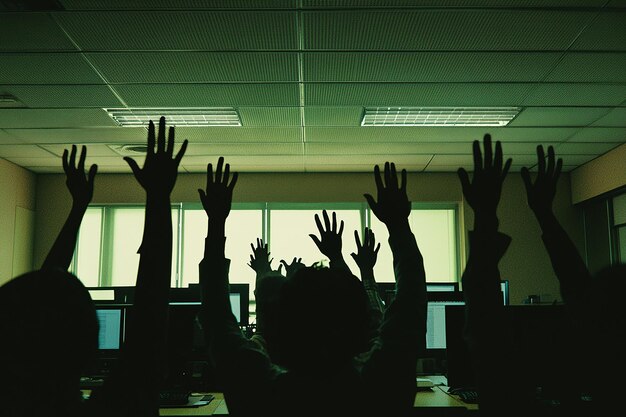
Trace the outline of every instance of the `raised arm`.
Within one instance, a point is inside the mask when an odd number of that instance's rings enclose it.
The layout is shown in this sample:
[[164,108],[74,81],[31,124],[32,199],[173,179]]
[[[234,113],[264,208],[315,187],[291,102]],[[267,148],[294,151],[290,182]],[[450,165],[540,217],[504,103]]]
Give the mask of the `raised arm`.
[[402,170],[400,183],[394,164],[386,162],[384,172],[384,182],[379,167],[375,167],[374,175],[377,191],[377,200],[367,193],[365,197],[376,217],[386,225],[389,232],[389,241],[393,256],[394,271],[397,283],[397,294],[393,302],[386,308],[380,330],[379,341],[363,371],[369,386],[373,387],[393,405],[392,413],[408,413],[412,407],[416,390],[415,377],[417,359],[425,350],[427,307],[425,276],[423,259],[409,226],[408,217],[412,208],[406,193],[407,173]]
[[153,122],[149,122],[147,154],[142,169],[131,157],[124,158],[131,168],[135,178],[146,192],[146,204],[143,240],[139,249],[140,258],[137,276],[134,305],[126,323],[126,337],[122,355],[121,363],[108,388],[115,391],[106,396],[107,404],[119,404],[118,408],[130,410],[127,415],[158,415],[158,394],[163,377],[168,319],[168,302],[171,277],[172,247],[172,228],[170,194],[176,182],[178,166],[185,152],[187,141],[185,141],[176,155],[173,154],[175,135],[174,128],[170,126],[167,143],[165,136],[165,120],[162,116],[159,122],[158,137],[155,137],[155,128]]
[[458,172],[465,199],[474,212],[474,229],[470,234],[470,247],[469,258],[462,279],[463,288],[466,304],[466,336],[477,375],[481,410],[488,414],[497,410],[504,411],[503,407],[510,406],[508,394],[513,391],[509,382],[508,368],[502,365],[506,360],[506,344],[500,333],[502,328],[502,306],[498,265],[508,246],[510,239],[498,232],[499,223],[497,213],[503,183],[511,164],[511,158],[503,163],[501,143],[497,141],[494,155],[490,135],[484,135],[484,159],[478,141],[473,142],[474,168],[472,180],[462,167]]
[[63,167],[66,177],[66,185],[72,197],[72,206],[67,219],[48,254],[42,266],[43,269],[52,268],[60,268],[64,270],[68,269],[70,265],[76,245],[79,229],[86,210],[93,197],[94,183],[95,176],[97,172],[97,165],[92,164],[86,176],[85,173],[85,162],[87,154],[87,149],[83,145],[77,165],[76,160],[77,147],[73,144],[68,160],[68,149],[64,150],[62,158],[63,162]]
[[332,224],[326,210],[323,210],[324,225],[323,226],[318,214],[315,214],[315,219],[316,225],[320,234],[320,238],[313,234],[309,235],[320,251],[323,254],[329,258],[329,267],[343,269],[351,272],[343,257],[342,252],[342,236],[344,225],[343,219],[340,223],[338,228],[336,213],[332,212]]
[[384,305],[380,297],[374,275],[374,267],[376,263],[378,252],[380,248],[380,243],[376,244],[375,236],[373,232],[370,228],[366,228],[363,238],[363,243],[362,245],[358,233],[355,229],[354,235],[357,248],[357,253],[350,253],[357,265],[360,271],[360,275],[366,291],[370,308],[370,312],[372,319],[372,326],[378,328],[381,320],[384,309]]
[[523,168],[521,173],[526,187],[528,205],[534,213],[541,228],[543,241],[560,284],[561,294],[565,302],[572,306],[579,307],[584,304],[585,290],[591,279],[589,272],[576,247],[553,213],[552,205],[556,194],[556,189],[562,166],[562,158],[556,159],[553,147],[548,146],[548,162],[546,166],[544,147],[540,145],[537,147],[538,167],[538,172],[533,184],[528,168]]

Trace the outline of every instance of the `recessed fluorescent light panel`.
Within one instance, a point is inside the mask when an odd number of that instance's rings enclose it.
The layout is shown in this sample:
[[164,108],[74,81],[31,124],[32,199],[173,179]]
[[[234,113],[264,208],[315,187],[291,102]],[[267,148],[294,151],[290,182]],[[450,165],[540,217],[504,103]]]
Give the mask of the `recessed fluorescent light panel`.
[[445,127],[505,126],[519,114],[522,108],[516,107],[371,107],[366,109],[360,126],[412,126]]
[[164,116],[168,125],[179,126],[193,126],[197,127],[216,126],[242,126],[240,118],[237,112],[234,108],[126,108],[124,109],[119,108],[115,109],[104,109],[113,120],[121,126],[133,127],[142,126],[147,126],[149,121],[157,122],[161,116]]

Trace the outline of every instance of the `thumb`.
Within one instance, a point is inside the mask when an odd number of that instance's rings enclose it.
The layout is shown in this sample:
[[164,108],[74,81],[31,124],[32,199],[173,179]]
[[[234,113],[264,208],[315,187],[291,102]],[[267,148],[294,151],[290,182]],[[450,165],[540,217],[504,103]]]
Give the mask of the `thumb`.
[[88,182],[93,185],[94,179],[98,169],[98,165],[97,164],[93,164],[90,168],[88,174]]
[[532,182],[530,176],[529,170],[525,167],[524,166],[521,170],[521,174],[526,190],[527,194],[530,194],[532,189]]
[[313,234],[309,234],[309,236],[314,242],[318,248],[319,249],[321,250],[321,242],[317,236]]
[[135,177],[138,179],[139,176],[141,171],[138,165],[134,159],[129,157],[124,157],[123,159],[125,160],[130,167]]
[[469,176],[467,172],[464,168],[459,168],[457,172],[462,187],[462,191],[466,199],[471,192],[470,189],[470,185]]

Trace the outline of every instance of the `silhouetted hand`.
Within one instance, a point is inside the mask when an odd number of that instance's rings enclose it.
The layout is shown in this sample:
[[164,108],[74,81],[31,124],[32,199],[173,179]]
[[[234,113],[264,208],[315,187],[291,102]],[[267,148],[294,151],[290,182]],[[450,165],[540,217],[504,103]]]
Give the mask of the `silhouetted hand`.
[[322,224],[318,214],[315,214],[315,221],[320,234],[320,238],[313,234],[309,235],[317,246],[321,253],[327,256],[331,261],[341,259],[342,255],[341,251],[342,247],[342,243],[341,236],[343,231],[344,225],[343,221],[340,222],[339,230],[337,230],[336,212],[332,212],[332,225],[326,210],[323,210],[324,226]]
[[479,140],[473,142],[474,167],[473,178],[470,183],[468,172],[464,169],[459,167],[458,173],[465,198],[475,213],[495,215],[501,195],[502,184],[508,172],[512,162],[510,158],[503,164],[503,158],[501,144],[498,140],[496,143],[495,155],[493,155],[490,134],[484,135],[484,161],[480,148]]
[[198,190],[203,207],[208,216],[210,221],[225,221],[228,216],[231,209],[233,190],[237,181],[238,175],[237,171],[232,173],[232,179],[230,179],[230,167],[228,163],[224,165],[224,158],[220,156],[214,176],[211,162],[207,167],[207,176],[206,191],[198,188]]
[[187,147],[188,141],[185,140],[176,156],[172,159],[175,140],[175,132],[174,127],[170,127],[168,137],[167,148],[165,138],[165,118],[161,117],[159,121],[159,128],[158,137],[156,140],[156,152],[155,149],[155,128],[152,121],[149,121],[147,154],[145,160],[143,168],[139,168],[135,160],[129,157],[124,158],[132,170],[135,177],[140,184],[146,191],[150,195],[160,194],[169,196],[175,184],[176,180],[178,167]]
[[546,168],[544,149],[542,145],[537,146],[538,172],[534,185],[531,180],[529,171],[526,167],[522,168],[521,174],[526,188],[528,204],[537,216],[552,212],[552,204],[556,194],[556,188],[562,167],[562,159],[560,158],[555,162],[555,154],[552,146],[548,146],[548,164]]
[[361,244],[358,232],[355,230],[354,234],[357,247],[357,253],[351,253],[351,255],[361,270],[372,270],[376,264],[378,252],[380,248],[380,242],[376,246],[375,236],[372,230],[366,227],[362,246]]
[[286,260],[281,260],[281,264],[285,267],[285,272],[286,278],[290,278],[299,270],[307,266],[302,263],[302,258],[298,258],[294,257],[291,264],[287,264]]
[[91,165],[88,174],[85,176],[85,161],[87,153],[86,147],[82,145],[81,154],[77,166],[75,160],[76,160],[77,147],[72,145],[71,152],[68,159],[68,149],[64,150],[62,158],[64,171],[66,176],[66,185],[72,197],[74,206],[78,208],[86,209],[93,197],[94,181],[98,166],[95,164]]
[[257,239],[257,244],[256,248],[253,243],[250,245],[252,249],[252,255],[250,255],[250,262],[247,264],[259,275],[263,275],[271,271],[271,263],[273,259],[269,259],[270,252],[269,254],[267,243],[265,245],[262,239]]
[[399,186],[395,164],[386,162],[384,169],[384,184],[381,176],[379,166],[375,165],[374,174],[377,190],[377,201],[369,194],[364,195],[371,209],[378,219],[387,225],[388,228],[401,224],[406,222],[411,210],[411,205],[408,199],[406,191],[406,186],[407,172],[403,169],[401,173],[401,182]]

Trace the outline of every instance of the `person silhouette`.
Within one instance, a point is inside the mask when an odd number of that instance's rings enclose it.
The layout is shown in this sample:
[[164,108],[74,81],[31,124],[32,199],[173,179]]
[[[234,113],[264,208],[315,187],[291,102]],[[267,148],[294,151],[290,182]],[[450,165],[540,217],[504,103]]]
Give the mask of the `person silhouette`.
[[[228,260],[224,257],[225,223],[230,209],[237,173],[230,179],[230,168],[220,157],[214,174],[211,163],[207,168],[207,190],[199,190],[201,200],[209,218],[204,258],[200,264],[200,281],[203,297],[201,320],[212,360],[217,368],[229,411],[234,414],[313,415],[320,411],[311,406],[311,394],[324,388],[324,408],[329,407],[338,414],[346,413],[366,415],[383,412],[387,415],[401,415],[412,409],[416,389],[415,372],[417,357],[424,348],[426,327],[426,292],[423,262],[407,219],[410,212],[410,204],[406,195],[406,171],[402,171],[402,181],[399,185],[394,164],[385,163],[385,183],[378,168],[374,168],[378,195],[377,201],[370,195],[365,195],[375,215],[388,226],[398,285],[398,296],[385,312],[378,342],[368,361],[358,368],[353,365],[353,358],[368,344],[368,302],[361,281],[343,268],[301,268],[281,286],[276,311],[276,320],[268,330],[267,339],[272,358],[243,336],[230,309],[228,294]],[[369,401],[375,395],[388,399],[379,406]]]
[[[43,415],[76,417],[137,415],[158,416],[158,385],[163,365],[161,358],[164,350],[171,265],[172,232],[169,196],[175,183],[178,166],[187,146],[187,140],[173,159],[174,129],[170,128],[167,146],[165,139],[165,118],[160,118],[158,138],[151,120],[148,131],[148,150],[144,167],[140,168],[133,159],[126,159],[139,182],[146,191],[146,216],[132,317],[119,363],[102,387],[94,390],[86,401],[80,391],[80,377],[95,357],[98,347],[99,326],[94,305],[87,290],[77,277],[67,272],[72,256],[81,220],[92,198],[96,166],[92,165],[86,176],[84,170],[87,149],[83,147],[79,161],[76,166],[76,147],[63,153],[63,165],[73,202],[69,216],[53,245],[41,269],[17,277],[0,287],[0,332],[4,337],[0,347],[0,416],[36,416]],[[34,401],[32,389],[38,389]]]

